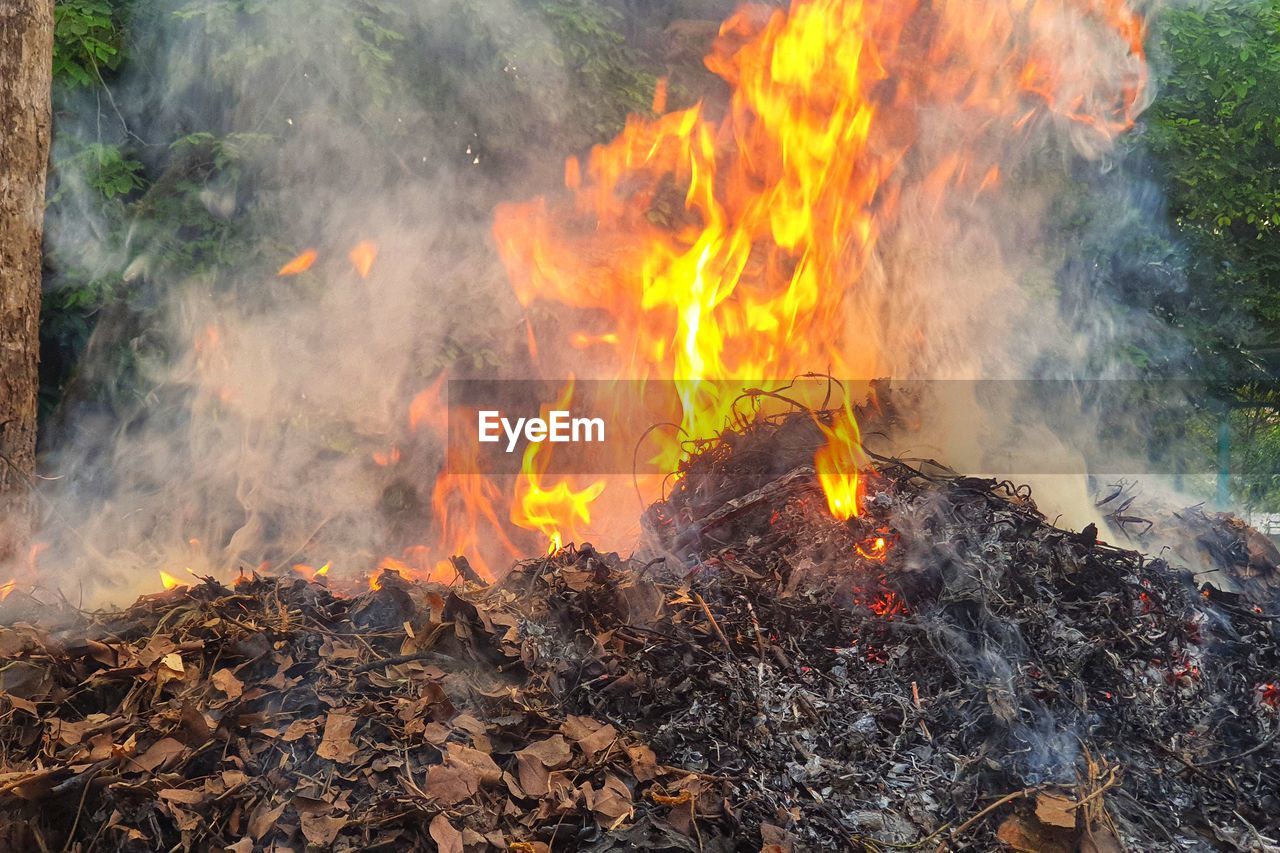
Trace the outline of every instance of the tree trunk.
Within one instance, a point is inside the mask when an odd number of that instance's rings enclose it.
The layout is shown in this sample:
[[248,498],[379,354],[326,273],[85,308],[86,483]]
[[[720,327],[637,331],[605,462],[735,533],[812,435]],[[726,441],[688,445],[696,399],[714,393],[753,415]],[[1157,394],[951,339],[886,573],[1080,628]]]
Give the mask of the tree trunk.
[[20,556],[30,532],[31,515],[28,490],[34,468],[38,377],[38,326],[41,290],[41,250],[46,170],[51,132],[51,88],[54,0],[0,0],[0,458],[0,565]]

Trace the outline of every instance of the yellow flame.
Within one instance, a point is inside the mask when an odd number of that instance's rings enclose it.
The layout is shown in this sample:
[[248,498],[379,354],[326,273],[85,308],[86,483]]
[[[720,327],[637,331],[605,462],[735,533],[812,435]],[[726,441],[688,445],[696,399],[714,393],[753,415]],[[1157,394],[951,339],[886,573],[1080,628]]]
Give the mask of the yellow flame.
[[183,582],[174,576],[162,570],[158,571],[162,585],[165,590],[171,590],[179,586],[183,585]]
[[843,521],[859,514],[859,469],[862,462],[860,435],[856,419],[850,407],[846,406],[834,414],[829,425],[817,420],[818,426],[825,439],[825,443],[815,454],[815,469],[830,511],[835,518]]
[[327,576],[331,565],[330,563],[326,563],[317,569],[307,564],[296,564],[292,567],[295,572],[301,575],[308,580],[313,580]]
[[[542,442],[530,442],[522,457],[521,476],[517,482],[514,502],[511,513],[511,521],[521,528],[539,531],[546,537],[549,544],[548,553],[553,554],[563,546],[566,540],[576,541],[591,520],[590,507],[605,489],[606,483],[599,479],[580,489],[574,489],[567,480],[561,480],[549,488],[543,484],[551,453]],[[544,418],[553,410],[568,410],[572,400],[574,385],[572,380],[567,383],[558,400],[550,406],[544,406],[541,413]]]

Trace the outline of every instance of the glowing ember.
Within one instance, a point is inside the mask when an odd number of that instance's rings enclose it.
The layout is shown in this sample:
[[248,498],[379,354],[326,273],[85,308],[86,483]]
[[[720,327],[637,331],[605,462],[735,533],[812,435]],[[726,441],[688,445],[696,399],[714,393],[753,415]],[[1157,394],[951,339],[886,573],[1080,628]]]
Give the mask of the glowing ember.
[[313,265],[317,258],[318,254],[315,249],[307,249],[281,267],[276,275],[283,277],[298,275],[310,269]]
[[881,596],[871,602],[869,606],[873,613],[883,618],[890,619],[897,615],[906,615],[910,612],[895,592],[887,591]]
[[881,536],[877,536],[870,542],[868,547],[864,548],[862,544],[856,545],[855,549],[859,556],[865,559],[875,561],[882,561],[886,558],[888,545],[885,537]]
[[368,278],[378,254],[378,245],[372,241],[365,240],[358,243],[348,252],[348,258],[358,275],[362,278]]

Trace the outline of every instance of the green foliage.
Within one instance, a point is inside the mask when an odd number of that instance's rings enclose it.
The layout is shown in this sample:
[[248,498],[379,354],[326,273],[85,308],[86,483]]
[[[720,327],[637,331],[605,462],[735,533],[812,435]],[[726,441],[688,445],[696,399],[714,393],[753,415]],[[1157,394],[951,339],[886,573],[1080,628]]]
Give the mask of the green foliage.
[[[128,156],[120,145],[98,143],[82,144],[77,152],[61,158],[55,165],[55,171],[66,172],[72,171],[85,177],[90,188],[98,193],[107,201],[115,200],[145,186],[145,182],[142,176],[143,163]],[[66,187],[56,186],[49,194],[49,204],[57,204],[64,200]]]
[[1232,496],[1254,508],[1280,510],[1280,426],[1275,395],[1259,394],[1257,379],[1280,373],[1280,0],[1209,0],[1201,5],[1169,5],[1156,20],[1150,49],[1161,71],[1158,95],[1147,115],[1146,142],[1154,156],[1155,176],[1165,196],[1174,237],[1183,249],[1177,259],[1186,276],[1185,291],[1171,311],[1221,380],[1223,403],[1232,407]]
[[115,70],[122,62],[120,17],[123,11],[123,3],[113,3],[108,0],[58,0],[55,11],[53,74],[60,84],[75,87],[87,87],[102,82],[102,68]]
[[1217,349],[1233,349],[1268,342],[1268,327],[1280,321],[1280,4],[1274,0],[1215,0],[1201,7],[1171,7],[1159,17],[1153,52],[1167,67],[1158,97],[1149,114],[1149,145],[1158,158],[1160,174],[1178,236],[1190,250],[1192,298],[1189,310],[1212,317]]
[[628,113],[644,111],[650,103],[656,80],[654,76],[641,70],[639,59],[628,47],[620,30],[622,13],[598,0],[545,0],[539,5],[558,47],[551,55],[560,57],[582,82],[577,91],[590,93],[577,107],[574,119],[604,137],[620,129]]

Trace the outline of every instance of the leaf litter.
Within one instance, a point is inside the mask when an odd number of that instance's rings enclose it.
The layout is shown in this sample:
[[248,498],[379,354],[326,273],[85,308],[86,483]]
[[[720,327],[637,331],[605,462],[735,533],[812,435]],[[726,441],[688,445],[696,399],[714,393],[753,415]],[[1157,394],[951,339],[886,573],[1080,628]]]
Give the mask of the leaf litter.
[[[9,599],[0,611],[0,848],[16,850],[326,850],[555,851],[1032,850],[1273,850],[1280,835],[1280,611],[1273,587],[1254,583],[1242,593],[1198,582],[1192,572],[1048,523],[1024,487],[959,476],[935,464],[871,459],[863,513],[843,523],[828,515],[810,465],[821,435],[812,417],[794,415],[745,426],[694,456],[669,496],[645,512],[646,549],[628,560],[585,544],[517,564],[499,584],[445,587],[382,573],[379,588],[349,597],[302,578],[247,577],[228,587],[212,579],[140,599],[126,610],[89,613]],[[1258,577],[1259,548],[1217,548],[1220,568]]]

